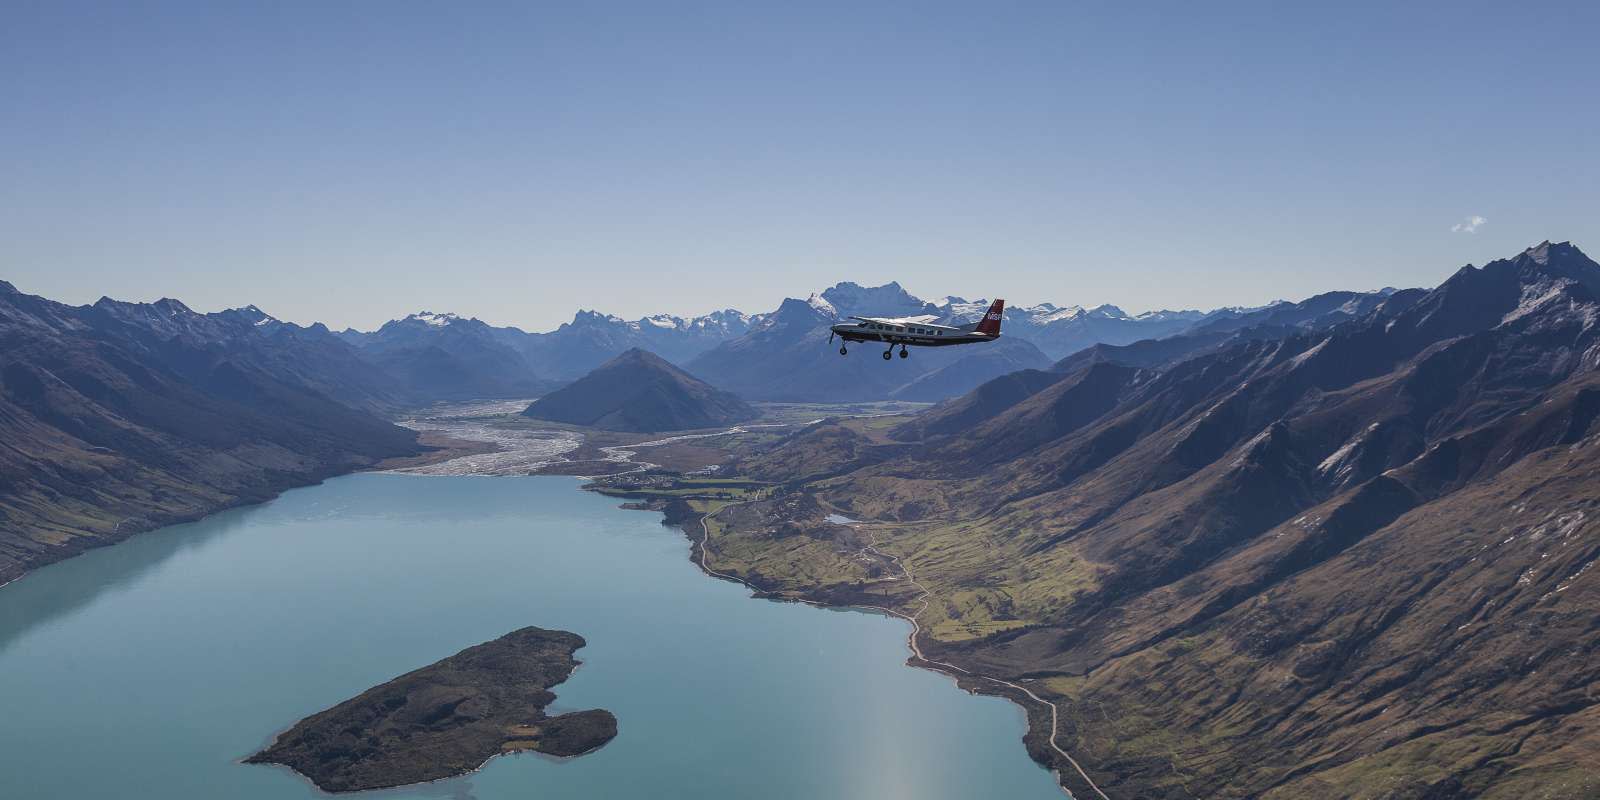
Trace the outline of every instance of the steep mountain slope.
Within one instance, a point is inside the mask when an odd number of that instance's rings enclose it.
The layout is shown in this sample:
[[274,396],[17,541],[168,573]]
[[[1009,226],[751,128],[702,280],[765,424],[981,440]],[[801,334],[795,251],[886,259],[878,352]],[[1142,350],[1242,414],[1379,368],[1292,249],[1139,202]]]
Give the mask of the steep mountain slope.
[[[1434,290],[1314,299],[1219,341],[1202,326],[1192,350],[1139,351],[1136,364],[1101,356],[1066,362],[1063,374],[1017,372],[896,431],[893,459],[881,458],[871,437],[846,425],[811,457],[809,437],[797,435],[748,463],[749,471],[785,482],[784,464],[828,464],[797,491],[816,505],[784,497],[740,513],[782,518],[786,508],[835,508],[864,521],[881,549],[901,557],[933,595],[920,617],[925,654],[1029,687],[1063,712],[1057,738],[1113,797],[1585,797],[1600,792],[1600,637],[1599,528],[1600,461],[1600,267],[1569,244],[1543,244],[1510,259],[1461,270]],[[835,529],[838,574],[859,576],[859,533]],[[762,586],[815,591],[772,566]],[[1036,758],[1056,759],[1037,729],[1029,741]],[[876,590],[919,608],[897,583]],[[871,593],[856,576],[839,586]]]
[[963,395],[988,380],[1024,369],[1044,369],[1050,365],[1049,359],[1027,340],[1005,336],[1000,340],[967,349],[950,348],[954,361],[932,369],[891,392],[890,397],[895,400],[932,402]]
[[[358,351],[319,323],[305,328],[277,320],[253,306],[206,314],[194,312],[176,300],[164,299],[155,303],[132,303],[103,298],[82,312],[82,319],[98,333],[136,351],[161,360],[181,375],[187,375],[191,364],[204,370],[211,358],[226,357],[288,379],[351,406],[373,411],[391,411],[414,401],[400,381],[361,357]],[[207,355],[195,361],[195,350],[204,351]]]
[[[1066,376],[1077,374],[1097,364],[1111,364],[1148,370],[1186,360],[1235,342],[1253,339],[1277,339],[1296,331],[1322,331],[1352,319],[1358,313],[1369,313],[1381,304],[1395,311],[1421,296],[1419,289],[1399,294],[1387,289],[1380,293],[1327,293],[1296,303],[1278,303],[1266,308],[1213,317],[1188,332],[1161,339],[1149,339],[1123,345],[1095,344],[1055,363],[1046,374],[1018,373],[1026,378],[1019,382],[1016,374],[1002,374],[994,381],[997,386],[980,385],[970,394],[956,397],[901,427],[894,435],[896,439],[911,440],[937,433],[949,433],[971,429],[1039,393]],[[1052,396],[1035,401],[1036,405],[1053,402]],[[1006,421],[996,427],[1011,428],[1014,422]]]
[[306,484],[389,457],[418,453],[415,434],[330,398],[324,390],[336,389],[373,403],[385,401],[381,388],[360,384],[361,370],[342,342],[303,331],[266,331],[250,309],[202,316],[169,299],[153,304],[128,304],[105,300],[93,306],[71,307],[23,294],[0,281],[0,569],[0,583],[27,570],[162,524],[191,519],[222,507],[265,499],[287,487]]
[[616,357],[575,382],[532,403],[523,414],[533,418],[621,431],[646,432],[696,429],[735,423],[755,418],[758,412],[735,396],[699,380],[648,351],[634,348]]

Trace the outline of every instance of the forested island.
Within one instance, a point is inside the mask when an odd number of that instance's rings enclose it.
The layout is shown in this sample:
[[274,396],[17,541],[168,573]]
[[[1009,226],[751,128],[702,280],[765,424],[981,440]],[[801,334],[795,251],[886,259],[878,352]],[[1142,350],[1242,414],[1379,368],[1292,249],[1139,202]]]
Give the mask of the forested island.
[[599,708],[550,717],[543,711],[556,697],[548,688],[566,680],[579,662],[572,656],[586,641],[572,632],[525,627],[396,678],[295,724],[269,747],[247,759],[247,763],[275,763],[291,767],[327,792],[349,792],[413,784],[469,773],[497,754],[531,750],[555,756],[577,756],[599,748],[616,736],[617,723],[613,713]]

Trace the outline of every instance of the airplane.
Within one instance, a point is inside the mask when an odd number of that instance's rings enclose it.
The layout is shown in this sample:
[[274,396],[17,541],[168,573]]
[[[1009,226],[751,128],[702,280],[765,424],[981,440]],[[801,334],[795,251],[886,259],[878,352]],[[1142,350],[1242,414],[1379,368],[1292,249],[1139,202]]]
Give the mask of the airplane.
[[846,355],[848,342],[886,342],[889,348],[881,355],[884,360],[891,359],[894,347],[900,345],[900,358],[908,357],[907,346],[945,346],[994,341],[999,338],[1004,305],[1004,299],[996,299],[978,322],[960,326],[945,326],[923,321],[932,317],[882,318],[850,316],[857,322],[836,324],[830,327],[830,345],[836,335],[841,338],[840,355]]

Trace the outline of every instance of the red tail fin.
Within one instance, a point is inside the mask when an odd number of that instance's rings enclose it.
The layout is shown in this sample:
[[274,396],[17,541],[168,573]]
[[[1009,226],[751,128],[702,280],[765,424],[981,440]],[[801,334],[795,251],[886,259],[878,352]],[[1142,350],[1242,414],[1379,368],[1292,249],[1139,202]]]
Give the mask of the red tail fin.
[[984,316],[978,323],[974,330],[978,333],[994,336],[999,336],[1003,316],[1004,304],[1004,299],[997,299],[992,304]]

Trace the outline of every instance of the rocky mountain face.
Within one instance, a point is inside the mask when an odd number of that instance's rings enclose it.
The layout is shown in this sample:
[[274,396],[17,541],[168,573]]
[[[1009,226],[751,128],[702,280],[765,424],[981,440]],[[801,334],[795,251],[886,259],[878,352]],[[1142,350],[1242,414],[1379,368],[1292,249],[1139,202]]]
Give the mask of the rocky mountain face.
[[302,329],[277,322],[252,308],[200,315],[172,299],[143,305],[105,300],[77,308],[22,293],[0,281],[0,571],[0,583],[25,571],[156,526],[191,519],[227,506],[264,499],[288,487],[306,484],[387,458],[420,452],[414,434],[361,410],[394,403],[394,385],[325,328]]
[[1149,369],[1177,363],[1240,341],[1280,338],[1295,332],[1320,332],[1367,314],[1382,306],[1395,311],[1424,294],[1420,289],[1401,292],[1386,290],[1376,293],[1331,292],[1296,303],[1282,302],[1264,308],[1225,316],[1213,315],[1186,334],[1119,345],[1097,343],[1052,364],[1047,371],[1034,374],[1004,374],[991,386],[984,384],[969,394],[954,398],[897,430],[897,439],[917,438],[933,432],[955,432],[990,419],[1059,381],[1088,374],[1105,375],[1104,369],[1091,373],[1086,368],[1104,364]]
[[[1156,346],[1098,347],[1048,371],[1014,372],[906,424],[888,445],[844,424],[796,436],[743,466],[875,526],[883,549],[902,555],[934,596],[921,620],[930,657],[1027,685],[1063,710],[1058,740],[1113,797],[1584,797],[1600,789],[1600,571],[1600,266],[1569,244],[1544,243],[1515,257],[1460,270],[1434,290],[1314,298],[1298,308],[1273,307],[1252,326],[1204,328]],[[1053,752],[1031,737],[1035,757],[1050,761]]]
[[852,315],[891,317],[904,317],[924,315],[938,315],[942,312],[939,307],[913,296],[895,281],[876,287],[864,287],[852,282],[841,282],[820,293],[814,294],[807,300],[807,304],[833,318],[845,318]]
[[731,424],[756,418],[760,413],[739,398],[699,380],[652,353],[636,348],[617,356],[571,384],[532,403],[523,414],[532,418],[630,432],[649,432],[698,429]]

